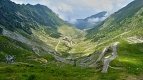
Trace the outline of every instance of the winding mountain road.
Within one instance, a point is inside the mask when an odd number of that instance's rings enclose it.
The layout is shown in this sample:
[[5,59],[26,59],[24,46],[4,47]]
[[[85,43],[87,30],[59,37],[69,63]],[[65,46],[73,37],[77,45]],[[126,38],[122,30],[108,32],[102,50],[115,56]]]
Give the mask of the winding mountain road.
[[109,63],[117,57],[117,49],[116,48],[119,43],[120,42],[115,42],[117,43],[114,43],[112,47],[113,49],[113,53],[112,54],[113,56],[104,60],[104,63],[103,70],[100,72],[105,73],[106,73],[108,69]]
[[[104,56],[106,52],[108,49],[109,48],[105,47],[102,52],[99,56],[95,63],[91,64],[90,67],[94,67],[92,66],[96,65],[97,62],[101,60]],[[93,56],[91,56],[90,61],[95,57]]]
[[100,61],[105,54],[106,50],[107,52],[107,47],[105,47],[102,52],[98,58],[96,62]]

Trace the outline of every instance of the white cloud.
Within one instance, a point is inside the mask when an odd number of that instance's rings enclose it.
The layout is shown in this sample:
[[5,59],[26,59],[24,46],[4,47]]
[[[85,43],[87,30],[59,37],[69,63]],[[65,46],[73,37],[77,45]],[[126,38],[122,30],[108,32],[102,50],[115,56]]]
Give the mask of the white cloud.
[[106,11],[110,13],[112,13],[116,11],[124,6],[130,2],[134,0],[75,0],[77,1],[73,0],[35,0],[36,1],[29,0],[30,1],[28,2],[28,0],[13,0],[14,1],[20,3],[27,2],[27,3],[33,2],[35,3],[37,1],[37,3],[43,4],[47,6],[55,12],[55,13],[59,14],[60,17],[65,20],[72,21],[73,21],[78,18],[85,18],[92,15],[102,11]]
[[68,21],[73,24],[77,22],[76,18],[70,18]]
[[60,3],[57,7],[57,8],[59,11],[63,11],[66,12],[67,11],[72,12],[73,11],[71,6],[68,5],[63,3]]
[[89,21],[87,22],[92,23],[100,21],[100,18],[91,18],[87,20]]
[[23,4],[24,2],[20,0],[11,0],[11,1],[16,3],[19,4]]
[[39,3],[41,3],[47,6],[50,4],[50,0],[40,0]]
[[109,16],[111,15],[107,12],[103,17],[99,18],[89,18],[88,21],[90,23],[94,23],[105,20],[108,16]]
[[101,10],[99,11],[104,10],[112,10],[113,8],[112,1],[110,0],[79,0],[84,2],[82,3],[88,7],[92,8],[94,10]]
[[108,17],[103,17],[101,18],[92,18],[88,19],[89,24],[90,23],[94,23],[102,21],[106,19]]

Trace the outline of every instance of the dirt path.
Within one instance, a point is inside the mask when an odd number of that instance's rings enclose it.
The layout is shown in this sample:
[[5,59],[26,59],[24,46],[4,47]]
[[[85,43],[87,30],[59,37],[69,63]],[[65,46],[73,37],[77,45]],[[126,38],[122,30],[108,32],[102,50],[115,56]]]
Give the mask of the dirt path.
[[56,47],[55,46],[55,51],[58,52],[58,47],[61,41],[59,39],[59,41]]

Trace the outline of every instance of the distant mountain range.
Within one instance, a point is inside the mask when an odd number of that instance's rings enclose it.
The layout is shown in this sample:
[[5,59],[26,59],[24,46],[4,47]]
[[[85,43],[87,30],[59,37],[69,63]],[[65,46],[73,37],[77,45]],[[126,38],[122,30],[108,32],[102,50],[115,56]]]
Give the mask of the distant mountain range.
[[79,29],[87,29],[93,27],[95,25],[99,24],[99,23],[107,18],[107,14],[106,16],[107,12],[105,11],[101,12],[100,12],[96,14],[91,16],[84,19],[77,19],[75,23],[73,24],[71,24]]

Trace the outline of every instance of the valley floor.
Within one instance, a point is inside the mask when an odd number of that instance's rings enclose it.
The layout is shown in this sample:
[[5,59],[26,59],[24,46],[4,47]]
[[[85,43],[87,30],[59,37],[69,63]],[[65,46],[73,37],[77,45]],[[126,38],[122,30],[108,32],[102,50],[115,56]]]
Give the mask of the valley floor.
[[[101,69],[103,68],[100,68],[100,70],[97,70],[96,67],[81,67],[77,66],[75,67],[72,65],[65,64],[60,62],[49,62],[45,64],[35,62],[31,61],[27,61],[30,63],[22,63],[16,62],[12,64],[8,64],[4,63],[5,62],[0,63],[0,79],[3,80],[71,80],[69,79],[76,80],[142,80],[143,78],[143,68],[142,70],[143,64],[143,57],[142,59],[143,53],[142,48],[142,43],[132,44],[127,43],[129,42],[123,41],[121,40],[117,47],[118,57],[109,64],[110,66],[107,72],[108,73],[101,73]],[[116,67],[121,68],[123,69],[116,69],[111,67]],[[137,54],[139,55],[136,55]]]

